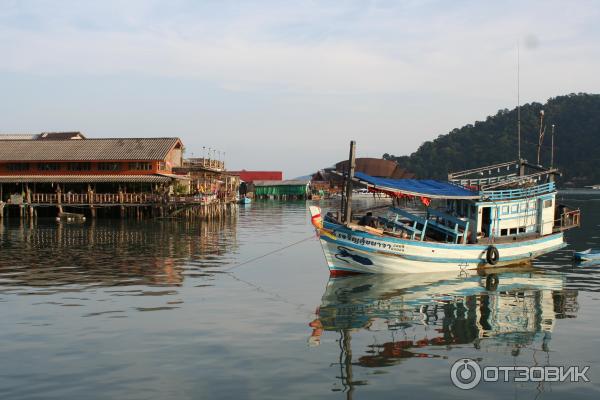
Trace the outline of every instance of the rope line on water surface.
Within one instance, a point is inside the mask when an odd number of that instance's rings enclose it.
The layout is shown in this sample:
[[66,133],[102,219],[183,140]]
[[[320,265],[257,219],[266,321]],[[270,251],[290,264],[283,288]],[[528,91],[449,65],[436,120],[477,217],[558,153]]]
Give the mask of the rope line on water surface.
[[296,303],[289,300],[280,294],[270,290],[268,290],[258,285],[235,276],[234,274],[225,274],[228,276],[239,282],[243,283],[251,287],[258,292],[272,296],[273,299],[282,303],[294,306],[296,309],[311,315],[315,314],[315,310],[309,309],[307,305],[302,303]]
[[290,244],[256,257],[222,270],[224,272],[228,272],[232,270],[253,262],[266,257],[284,250],[294,246],[315,238],[315,235],[311,235],[311,236]]

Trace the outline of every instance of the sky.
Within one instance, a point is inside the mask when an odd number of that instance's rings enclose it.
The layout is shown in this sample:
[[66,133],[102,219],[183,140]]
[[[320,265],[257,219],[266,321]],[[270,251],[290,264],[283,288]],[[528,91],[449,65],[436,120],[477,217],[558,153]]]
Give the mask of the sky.
[[494,114],[499,110],[517,106],[517,47],[520,55],[520,99],[522,104],[568,93],[600,93],[600,1],[390,1],[386,0],[278,1],[204,1],[164,0],[42,1],[0,0],[0,133],[35,133],[45,131],[82,131],[89,137],[180,137],[186,146],[186,156],[202,156],[206,149],[216,149],[231,170],[283,170],[286,179],[308,174],[347,158],[349,140],[356,140],[358,157],[380,157],[385,153],[408,156],[424,141]]

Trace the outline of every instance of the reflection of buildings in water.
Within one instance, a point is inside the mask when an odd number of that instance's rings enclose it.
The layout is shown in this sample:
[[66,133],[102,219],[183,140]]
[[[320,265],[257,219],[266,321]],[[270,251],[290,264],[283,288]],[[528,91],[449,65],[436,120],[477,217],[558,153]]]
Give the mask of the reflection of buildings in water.
[[[513,270],[488,277],[475,275],[461,278],[441,275],[413,276],[358,276],[330,280],[319,308],[317,318],[309,324],[314,329],[309,343],[314,346],[319,344],[322,333],[326,331],[340,331],[341,360],[343,385],[348,392],[352,386],[350,378],[352,365],[359,365],[363,367],[385,367],[400,363],[403,359],[415,357],[437,358],[449,346],[471,344],[477,349],[485,351],[508,352],[516,356],[522,347],[533,345],[547,352],[556,319],[575,317],[578,308],[576,291],[565,291],[565,275],[535,272],[531,270]],[[354,361],[346,359],[353,354],[350,347],[352,332],[361,330],[391,332],[391,341],[369,345],[364,355],[356,356]]]
[[218,265],[213,260],[237,247],[235,217],[221,220],[197,222],[178,220],[144,221],[138,223],[123,220],[109,221],[95,221],[82,225],[69,225],[49,223],[24,223],[18,221],[13,225],[0,223],[0,277],[4,278],[3,285],[18,286],[52,286],[78,284],[111,286],[120,285],[180,285],[184,278],[183,269],[204,269]]

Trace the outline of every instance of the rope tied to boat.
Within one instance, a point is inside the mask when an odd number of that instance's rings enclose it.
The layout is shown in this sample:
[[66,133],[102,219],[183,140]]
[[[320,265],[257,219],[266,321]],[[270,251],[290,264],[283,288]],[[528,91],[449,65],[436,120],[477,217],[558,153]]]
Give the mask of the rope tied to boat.
[[241,263],[232,266],[223,270],[223,272],[228,272],[232,270],[251,263],[279,252],[285,250],[294,246],[315,238],[314,234],[309,237],[300,240],[276,249],[264,254],[245,261]]

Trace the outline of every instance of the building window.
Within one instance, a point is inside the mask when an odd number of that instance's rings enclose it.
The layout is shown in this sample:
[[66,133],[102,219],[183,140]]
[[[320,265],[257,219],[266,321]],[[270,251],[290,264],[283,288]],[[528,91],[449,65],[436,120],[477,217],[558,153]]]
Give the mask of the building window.
[[516,235],[517,233],[517,228],[511,228],[510,231],[510,235]]
[[130,163],[129,164],[129,169],[132,170],[152,170],[152,164],[149,162],[132,162]]
[[502,214],[507,215],[505,214],[509,214],[509,207],[507,206],[503,206],[502,209]]
[[529,204],[529,209],[534,210],[536,209],[536,202],[534,201],[530,201]]
[[91,170],[91,163],[87,162],[75,162],[71,163],[67,163],[67,169],[70,171],[87,171]]
[[501,236],[507,236],[507,234],[508,230],[506,229],[501,229]]
[[544,208],[548,208],[552,207],[552,199],[549,199],[544,201]]
[[163,171],[167,170],[167,167],[165,162],[164,161],[160,161],[162,162],[159,162],[159,170]]
[[43,171],[57,171],[61,169],[61,165],[58,163],[38,163],[37,166],[38,170]]
[[518,206],[519,208],[518,204],[516,204],[511,206],[511,213],[518,213],[519,209]]
[[6,165],[6,169],[9,171],[25,171],[29,170],[29,164],[27,163],[7,163]]
[[526,227],[519,227],[519,233],[525,233],[526,231]]
[[97,164],[97,169],[101,171],[119,171],[121,167],[120,163],[116,162],[101,162]]

